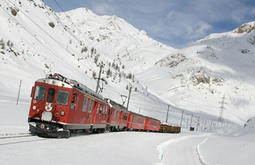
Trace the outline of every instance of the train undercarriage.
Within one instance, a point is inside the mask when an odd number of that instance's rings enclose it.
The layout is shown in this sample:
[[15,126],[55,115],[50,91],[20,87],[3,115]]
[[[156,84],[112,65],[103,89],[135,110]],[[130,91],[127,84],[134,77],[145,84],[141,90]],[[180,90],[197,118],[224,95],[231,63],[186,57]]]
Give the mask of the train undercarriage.
[[105,126],[102,128],[98,127],[88,126],[83,125],[83,129],[82,127],[75,127],[71,125],[65,125],[58,123],[54,123],[46,121],[38,120],[33,118],[29,118],[28,120],[29,124],[29,130],[32,135],[36,135],[41,137],[52,138],[69,138],[70,136],[74,136],[82,134],[101,133],[110,132],[114,132],[123,131],[127,130],[126,127],[118,127],[110,125]]
[[35,135],[43,137],[52,138],[67,138],[71,136],[71,134],[70,130],[67,130],[63,129],[63,125],[56,123],[51,123],[49,122],[32,119],[29,119],[29,130],[32,135]]

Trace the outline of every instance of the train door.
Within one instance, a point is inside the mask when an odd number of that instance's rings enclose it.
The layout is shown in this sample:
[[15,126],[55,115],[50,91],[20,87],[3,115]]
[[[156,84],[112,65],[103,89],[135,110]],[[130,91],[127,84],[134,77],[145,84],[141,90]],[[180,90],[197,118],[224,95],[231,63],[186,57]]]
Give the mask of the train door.
[[78,97],[78,93],[75,91],[74,90],[71,96],[71,102],[69,114],[69,122],[72,123],[77,123],[75,124],[79,123],[79,118],[77,116],[79,115],[76,115],[78,110],[78,105],[77,103],[78,99],[77,101]]
[[71,110],[75,110],[76,108],[77,94],[78,93],[73,93],[72,97],[71,106]]
[[122,124],[123,112],[124,111],[120,111],[119,120],[119,124],[121,127]]
[[103,112],[103,104],[98,102],[97,104],[96,115],[96,119],[95,124],[102,124]]
[[148,130],[150,126],[150,119],[146,118],[145,121],[144,130]]
[[109,122],[111,125],[115,125],[115,119],[114,118],[116,111],[114,108],[111,108],[109,116]]
[[108,105],[104,104],[103,106],[102,117],[102,121],[103,123],[107,123],[108,119]]
[[131,121],[132,117],[131,119],[132,116],[131,111],[128,115],[127,128],[128,129],[132,128],[131,127]]
[[90,124],[93,125],[96,123],[97,113],[98,101],[94,101],[93,109],[92,110],[91,115],[91,119]]
[[73,98],[74,103],[71,104],[72,107],[72,104],[74,108],[74,112],[73,110],[75,118],[74,119],[75,123],[84,123],[84,116],[83,116],[84,114],[82,113],[83,101],[84,98],[82,93],[78,92],[76,93],[74,93]]
[[92,117],[94,106],[95,103],[93,102],[95,101],[90,98],[88,101],[88,123],[93,124]]
[[81,108],[82,114],[81,123],[85,124],[89,124],[89,107],[90,103],[89,105],[89,100],[85,95],[83,99],[82,110]]
[[107,123],[110,124],[111,122],[111,120],[112,108],[111,109],[108,105],[107,108],[108,106],[107,117]]

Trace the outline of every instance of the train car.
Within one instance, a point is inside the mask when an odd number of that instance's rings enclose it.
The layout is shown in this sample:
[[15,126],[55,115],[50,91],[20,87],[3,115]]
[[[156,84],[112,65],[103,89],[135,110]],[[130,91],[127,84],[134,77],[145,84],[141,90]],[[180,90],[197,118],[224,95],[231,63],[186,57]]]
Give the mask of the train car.
[[70,131],[79,129],[96,130],[105,129],[108,123],[108,112],[109,106],[102,96],[94,92],[85,86],[81,84],[74,80],[68,79],[63,76],[59,74],[53,74],[55,75],[50,75],[43,79],[40,79],[36,81],[31,93],[32,98],[31,103],[28,120],[30,128],[31,133],[36,134],[44,134],[47,136],[70,136]]
[[136,130],[143,131],[145,127],[145,125],[146,117],[142,115],[132,112],[129,112],[128,118],[127,129],[130,130]]
[[127,126],[127,120],[129,112],[127,110],[124,106],[117,103],[112,100],[108,99],[108,102],[111,107],[110,112],[109,118],[108,121],[109,129],[112,130],[118,131],[121,130],[126,130]]
[[177,126],[173,126],[165,124],[161,124],[160,127],[160,132],[165,133],[180,133],[181,131],[181,127]]
[[152,131],[159,132],[160,128],[160,126],[161,122],[158,120],[153,118],[147,117],[146,118],[145,122],[145,126],[144,130],[147,131]]

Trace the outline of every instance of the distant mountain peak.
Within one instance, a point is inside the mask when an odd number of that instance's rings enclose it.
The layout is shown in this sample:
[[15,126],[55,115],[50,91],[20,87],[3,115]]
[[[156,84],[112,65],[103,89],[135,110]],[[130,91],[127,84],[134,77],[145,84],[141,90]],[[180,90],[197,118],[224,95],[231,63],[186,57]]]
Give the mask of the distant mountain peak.
[[236,33],[249,33],[253,31],[255,31],[255,21],[253,22],[251,22],[243,24],[232,32]]

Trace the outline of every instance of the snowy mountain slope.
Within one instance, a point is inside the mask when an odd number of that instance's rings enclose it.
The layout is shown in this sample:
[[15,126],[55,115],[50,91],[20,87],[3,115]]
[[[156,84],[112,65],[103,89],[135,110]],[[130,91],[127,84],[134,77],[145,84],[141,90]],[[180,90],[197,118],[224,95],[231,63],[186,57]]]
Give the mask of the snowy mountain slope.
[[[255,78],[255,34],[254,27],[255,21],[244,25],[230,32],[218,34],[213,34],[203,39],[196,42],[191,46],[178,51],[160,60],[152,67],[138,76],[142,83],[147,85],[149,90],[156,92],[162,98],[179,107],[196,111],[202,111],[219,117],[221,107],[223,107],[223,118],[229,119],[238,123],[242,124],[249,118],[255,115],[254,109],[255,103]],[[156,84],[162,84],[160,87]]]
[[87,9],[81,8],[62,13],[58,13],[59,16],[64,23],[66,25],[71,28],[75,35],[83,37],[87,42],[96,47],[98,51],[103,53],[102,56],[107,56],[114,59],[118,62],[127,66],[133,73],[141,71],[151,66],[158,60],[164,57],[176,49],[172,48],[164,45],[158,42],[153,40],[146,35],[146,32],[138,30],[119,17],[113,16],[98,16],[89,10]]

